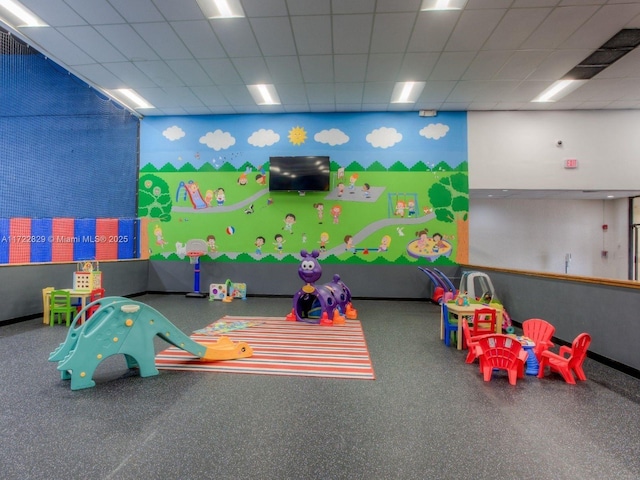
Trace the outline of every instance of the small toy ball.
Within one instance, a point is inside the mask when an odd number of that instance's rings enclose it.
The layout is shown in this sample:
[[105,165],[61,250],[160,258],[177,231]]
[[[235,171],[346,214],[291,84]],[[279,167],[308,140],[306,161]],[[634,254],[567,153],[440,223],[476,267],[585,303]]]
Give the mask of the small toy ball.
[[229,235],[233,235],[235,232],[235,228],[232,226],[228,226],[226,229],[226,233]]

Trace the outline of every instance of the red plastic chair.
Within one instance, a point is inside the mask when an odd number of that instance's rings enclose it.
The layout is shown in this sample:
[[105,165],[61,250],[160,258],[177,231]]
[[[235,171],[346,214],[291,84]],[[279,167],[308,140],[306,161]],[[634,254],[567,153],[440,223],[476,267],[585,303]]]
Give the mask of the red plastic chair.
[[[93,302],[99,299],[104,298],[105,292],[104,288],[99,288],[91,291],[90,295],[90,299],[89,303]],[[92,316],[94,312],[98,310],[101,307],[98,305],[94,305],[87,309],[86,316],[86,321]]]
[[463,336],[463,348],[468,348],[468,351],[466,359],[466,363],[473,363],[477,357],[476,347],[478,344],[478,339],[484,336],[484,335],[473,337],[472,338],[469,325],[466,321],[462,322]]
[[470,333],[471,333],[471,337],[476,337],[482,335],[492,334],[496,333],[496,327],[497,315],[495,309],[484,307],[475,310]]
[[582,381],[586,381],[586,377],[582,365],[587,354],[587,351],[591,341],[590,335],[586,333],[581,333],[573,341],[571,347],[561,346],[557,354],[549,350],[542,352],[541,357],[538,378],[543,378],[546,367],[549,367],[551,372],[556,372],[562,375],[565,381],[570,384],[576,384],[574,376]]
[[529,338],[535,342],[535,346],[533,350],[539,362],[540,361],[542,352],[545,351],[554,346],[551,340],[555,331],[555,327],[545,320],[537,318],[526,319],[522,324],[523,335]]
[[509,382],[512,385],[516,385],[517,378],[524,378],[524,367],[527,357],[527,353],[522,347],[519,341],[506,335],[499,334],[485,335],[477,340],[476,353],[480,361],[480,369],[483,375],[485,382],[490,381],[494,369],[503,370],[507,371]]

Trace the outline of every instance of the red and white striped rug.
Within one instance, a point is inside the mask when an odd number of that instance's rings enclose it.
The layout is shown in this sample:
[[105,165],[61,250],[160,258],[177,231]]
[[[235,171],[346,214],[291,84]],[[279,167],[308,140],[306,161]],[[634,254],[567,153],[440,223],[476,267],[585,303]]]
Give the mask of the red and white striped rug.
[[[284,317],[253,317],[225,316],[218,322],[224,322],[225,326],[233,325],[233,322],[241,322],[248,327],[236,329],[225,327],[223,335],[228,337],[233,341],[245,341],[253,348],[253,356],[249,358],[214,362],[204,362],[192,354],[173,346],[156,355],[155,364],[158,369],[229,373],[242,373],[362,379],[373,380],[375,376],[360,321],[347,319],[345,325],[337,326],[324,326],[284,320]],[[216,333],[215,323],[197,332],[206,332],[190,335],[193,340],[205,345],[209,342],[215,342],[221,334]]]

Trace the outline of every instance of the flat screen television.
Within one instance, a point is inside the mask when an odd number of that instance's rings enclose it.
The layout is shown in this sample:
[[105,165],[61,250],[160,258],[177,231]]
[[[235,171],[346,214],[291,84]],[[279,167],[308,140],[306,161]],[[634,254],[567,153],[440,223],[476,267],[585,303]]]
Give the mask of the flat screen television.
[[269,191],[298,191],[303,192],[324,191],[328,191],[330,187],[330,160],[329,156],[289,156],[285,157],[270,157],[269,168]]

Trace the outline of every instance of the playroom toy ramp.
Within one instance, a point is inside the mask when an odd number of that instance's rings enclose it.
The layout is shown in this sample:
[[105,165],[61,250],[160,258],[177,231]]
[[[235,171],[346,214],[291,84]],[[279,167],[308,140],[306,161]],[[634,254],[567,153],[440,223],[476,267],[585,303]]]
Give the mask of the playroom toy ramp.
[[86,306],[85,309],[99,304],[98,310],[83,325],[77,325],[81,314],[77,315],[72,324],[66,339],[55,351],[50,354],[49,361],[57,361],[62,380],[71,380],[71,389],[76,390],[95,386],[92,376],[100,362],[114,354],[124,354],[128,368],[138,368],[141,377],[157,375],[158,371],[155,365],[155,353],[153,340],[156,335],[177,348],[184,350],[204,361],[229,360],[253,356],[252,348],[244,342],[233,342],[227,337],[222,337],[216,342],[207,346],[194,341],[180,330],[158,311],[145,304],[121,297],[106,297]]

